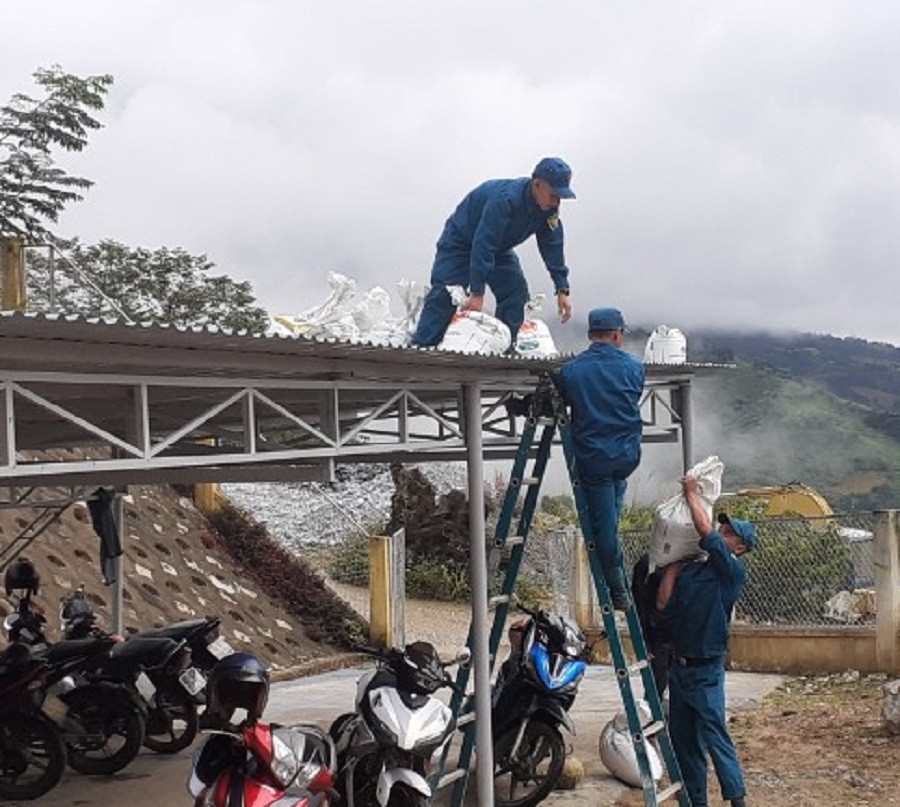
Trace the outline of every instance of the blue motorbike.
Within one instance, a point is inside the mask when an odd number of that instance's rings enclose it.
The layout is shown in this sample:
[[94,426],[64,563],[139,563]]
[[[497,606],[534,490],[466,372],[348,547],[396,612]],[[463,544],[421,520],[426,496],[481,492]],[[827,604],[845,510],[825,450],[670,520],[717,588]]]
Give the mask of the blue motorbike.
[[564,616],[521,608],[529,617],[513,623],[509,630],[511,653],[502,666],[492,693],[492,721],[495,771],[495,804],[499,807],[531,807],[546,798],[555,787],[563,771],[566,749],[560,726],[575,735],[575,727],[568,713],[586,669],[589,653],[583,633],[574,621]]

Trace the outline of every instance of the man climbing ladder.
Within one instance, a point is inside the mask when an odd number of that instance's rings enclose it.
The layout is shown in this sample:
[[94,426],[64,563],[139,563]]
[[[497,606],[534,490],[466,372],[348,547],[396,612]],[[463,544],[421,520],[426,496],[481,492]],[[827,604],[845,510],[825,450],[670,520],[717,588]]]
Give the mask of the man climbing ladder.
[[588,521],[585,533],[597,546],[603,572],[615,609],[625,611],[630,602],[617,531],[618,522],[623,504],[627,478],[638,466],[641,457],[642,421],[640,405],[645,379],[644,365],[623,349],[626,326],[621,310],[614,308],[597,308],[590,312],[588,320],[589,347],[561,368],[556,383],[571,411],[571,432],[578,477],[587,507]]
[[[584,493],[579,479],[568,413],[558,389],[549,377],[543,377],[529,403],[526,419],[494,537],[491,566],[505,549],[510,552],[501,593],[492,599],[495,611],[489,642],[489,662],[492,669],[503,632],[548,460],[557,430],[562,441],[583,534],[590,537],[590,522]],[[613,603],[603,570],[597,542],[588,537],[586,547],[620,691],[640,772],[645,805],[652,807],[674,797],[681,807],[690,807],[691,802],[684,788],[655,685],[636,609],[628,605],[625,615],[635,659],[629,664],[615,618]],[[465,700],[462,695],[468,682],[469,669],[461,669],[456,682],[459,692],[451,700],[451,708],[458,717],[463,740],[454,769],[445,773],[445,764],[451,751],[448,747],[431,780],[435,789],[454,783],[452,807],[461,807],[464,802],[469,769],[475,745],[475,729],[472,712],[459,715]],[[668,785],[658,791],[651,770],[644,740],[652,738],[658,743],[666,769]],[[641,725],[631,678],[633,673],[640,673],[652,719],[648,725]],[[521,490],[526,492],[519,513],[516,531],[511,530]],[[531,474],[526,474],[526,465],[533,455]],[[468,638],[471,645],[472,628]]]

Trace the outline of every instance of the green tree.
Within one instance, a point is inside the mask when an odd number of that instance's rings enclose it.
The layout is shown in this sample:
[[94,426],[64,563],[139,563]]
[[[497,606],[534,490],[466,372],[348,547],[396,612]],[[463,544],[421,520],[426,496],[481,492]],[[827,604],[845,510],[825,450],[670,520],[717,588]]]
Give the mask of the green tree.
[[89,133],[101,125],[91,114],[103,109],[105,96],[114,79],[109,75],[80,77],[64,72],[58,64],[48,68],[40,68],[32,75],[44,95],[37,98],[17,92],[4,107],[0,107],[0,235],[18,235],[33,239],[45,236],[47,223],[55,223],[66,204],[83,199],[79,192],[94,184],[85,178],[71,175],[57,165],[53,155],[57,149],[79,153],[87,146]]
[[62,271],[54,273],[54,305],[50,300],[49,261],[38,254],[30,257],[29,290],[29,309],[37,311],[57,310],[89,317],[123,315],[135,322],[157,321],[182,327],[214,326],[231,330],[263,333],[268,321],[265,310],[258,307],[250,283],[233,281],[227,276],[209,274],[216,266],[206,255],[194,256],[182,249],[161,247],[155,250],[127,246],[108,239],[94,245],[84,245],[76,239],[61,244],[67,262]]

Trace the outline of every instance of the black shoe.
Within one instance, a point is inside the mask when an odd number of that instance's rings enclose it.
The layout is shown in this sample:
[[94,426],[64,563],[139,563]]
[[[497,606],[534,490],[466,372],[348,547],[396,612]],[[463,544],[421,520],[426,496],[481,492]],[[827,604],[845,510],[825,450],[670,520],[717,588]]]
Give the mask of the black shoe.
[[746,797],[743,796],[735,799],[732,799],[730,803],[732,807],[747,807]]

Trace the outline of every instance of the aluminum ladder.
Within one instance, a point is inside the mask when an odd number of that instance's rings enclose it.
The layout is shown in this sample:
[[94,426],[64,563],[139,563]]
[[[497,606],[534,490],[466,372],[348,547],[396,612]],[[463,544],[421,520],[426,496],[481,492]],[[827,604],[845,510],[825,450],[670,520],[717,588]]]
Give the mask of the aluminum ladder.
[[[590,535],[586,501],[578,481],[567,409],[551,378],[544,375],[532,396],[495,532],[489,562],[491,576],[497,570],[504,550],[510,553],[500,593],[488,602],[495,615],[489,639],[489,665],[492,672],[511,603],[527,540],[554,439],[558,431],[564,448],[566,463],[572,486],[582,535]],[[613,660],[613,664],[640,771],[645,805],[653,807],[674,797],[681,807],[691,807],[690,799],[684,787],[653,676],[636,608],[631,604],[625,614],[635,658],[629,662],[619,631],[610,595],[594,543],[588,539],[586,545],[589,563]],[[469,669],[466,665],[457,672],[457,690],[450,703],[462,741],[456,764],[448,770],[447,761],[451,751],[451,743],[447,744],[430,780],[433,792],[453,785],[451,807],[463,807],[475,742],[474,708],[470,699],[463,696],[469,681]],[[659,791],[652,776],[644,741],[654,737],[661,751],[668,785]],[[632,680],[636,673],[640,674],[652,720],[645,726],[640,722]],[[515,531],[511,529],[520,494],[525,492]],[[526,475],[527,465],[533,454],[531,472]],[[468,645],[472,643],[472,630],[470,626]]]

